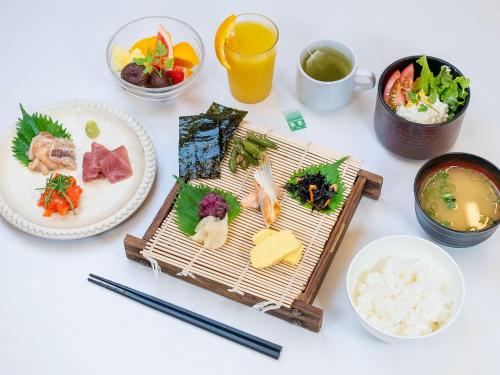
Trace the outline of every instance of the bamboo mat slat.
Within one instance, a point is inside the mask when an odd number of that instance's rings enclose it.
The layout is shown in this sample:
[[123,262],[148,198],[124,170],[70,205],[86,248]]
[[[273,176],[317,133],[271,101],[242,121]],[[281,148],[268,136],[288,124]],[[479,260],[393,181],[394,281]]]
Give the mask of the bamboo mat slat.
[[[290,229],[304,246],[302,259],[297,266],[291,266],[281,263],[263,270],[255,269],[249,264],[249,253],[253,246],[251,238],[257,232],[265,227],[260,212],[243,208],[238,217],[230,224],[228,240],[221,249],[207,250],[179,231],[175,223],[174,210],[171,211],[141,252],[145,256],[175,266],[183,270],[182,275],[201,276],[222,284],[235,293],[247,293],[260,299],[274,303],[276,307],[284,306],[289,308],[293,302],[304,289],[322,254],[324,247],[337,220],[341,209],[329,215],[312,212],[302,206],[283,192],[281,200],[281,214],[272,227],[277,230]],[[344,156],[311,144],[295,142],[252,127],[245,123],[240,126],[236,134],[242,137],[250,130],[267,135],[278,145],[278,150],[268,150],[275,181],[278,185],[283,186],[295,170],[314,164],[332,162]],[[237,196],[240,200],[253,190],[253,175],[255,168],[249,168],[245,171],[239,169],[236,174],[231,173],[228,167],[228,160],[231,150],[228,150],[221,166],[221,178],[210,180],[192,180],[192,184],[202,184],[226,190]],[[351,157],[339,168],[345,187],[345,200],[349,196],[360,167],[360,162]]]

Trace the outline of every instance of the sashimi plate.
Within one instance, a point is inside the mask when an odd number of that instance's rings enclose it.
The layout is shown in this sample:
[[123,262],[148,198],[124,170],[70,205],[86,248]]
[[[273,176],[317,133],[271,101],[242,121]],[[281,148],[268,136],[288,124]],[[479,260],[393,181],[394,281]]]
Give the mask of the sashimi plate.
[[[10,223],[24,232],[40,237],[63,240],[89,237],[113,228],[131,216],[145,200],[153,184],[156,173],[156,158],[153,144],[148,134],[139,122],[122,111],[96,102],[82,101],[71,101],[53,105],[39,111],[58,121],[71,133],[76,150],[77,169],[73,171],[64,169],[58,172],[74,176],[83,191],[76,215],[68,214],[62,216],[55,214],[49,217],[43,217],[43,208],[36,206],[41,193],[36,188],[44,187],[47,176],[32,171],[18,161],[12,154],[11,145],[16,133],[15,125],[3,135],[0,141],[0,215]],[[101,132],[95,141],[111,149],[124,145],[127,149],[133,174],[128,178],[115,184],[104,179],[84,183],[82,177],[82,164],[83,154],[91,149],[92,140],[85,133],[85,123],[90,120],[95,120]]]

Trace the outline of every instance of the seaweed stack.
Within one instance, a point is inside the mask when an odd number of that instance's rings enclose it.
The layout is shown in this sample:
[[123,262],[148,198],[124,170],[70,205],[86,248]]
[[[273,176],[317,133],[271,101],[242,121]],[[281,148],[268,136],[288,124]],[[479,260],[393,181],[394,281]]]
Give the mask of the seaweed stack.
[[210,179],[220,177],[220,164],[235,133],[237,128],[248,112],[224,106],[214,102],[210,107],[206,113],[190,116],[183,116],[179,117],[179,174],[181,178],[188,179],[195,179],[199,178]]

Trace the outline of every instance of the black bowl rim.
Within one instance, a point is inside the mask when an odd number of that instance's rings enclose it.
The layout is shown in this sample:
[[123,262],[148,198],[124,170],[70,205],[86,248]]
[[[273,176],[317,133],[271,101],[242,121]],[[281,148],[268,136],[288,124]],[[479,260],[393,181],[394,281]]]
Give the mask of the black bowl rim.
[[497,174],[500,174],[500,170],[495,164],[486,159],[474,154],[462,152],[454,152],[450,153],[446,153],[435,157],[429,160],[421,166],[416,175],[414,180],[414,184],[413,188],[414,192],[414,199],[420,210],[424,215],[441,228],[450,233],[459,233],[463,234],[470,233],[479,233],[486,232],[491,230],[499,225],[500,221],[495,221],[494,225],[475,231],[463,231],[452,229],[441,224],[431,218],[425,211],[422,207],[419,199],[418,198],[417,183],[420,179],[423,172],[427,167],[431,163],[438,159],[446,157],[455,156],[455,160],[460,160],[460,157],[470,157],[484,163],[491,165],[495,169]]
[[[378,99],[381,103],[384,109],[388,112],[395,118],[401,121],[402,123],[410,126],[419,127],[433,128],[445,126],[451,123],[464,114],[469,104],[471,95],[470,87],[466,89],[468,94],[465,102],[455,116],[447,121],[435,124],[423,124],[410,121],[399,116],[388,106],[383,97],[382,77],[383,77],[389,73],[394,71],[396,65],[398,65],[404,61],[409,60],[415,60],[414,62],[423,55],[413,55],[411,56],[403,57],[390,64],[381,74],[379,78],[377,92]],[[460,76],[464,76],[460,70],[450,63],[437,57],[426,55],[427,59],[436,61],[441,64],[449,66],[453,71],[457,72]]]

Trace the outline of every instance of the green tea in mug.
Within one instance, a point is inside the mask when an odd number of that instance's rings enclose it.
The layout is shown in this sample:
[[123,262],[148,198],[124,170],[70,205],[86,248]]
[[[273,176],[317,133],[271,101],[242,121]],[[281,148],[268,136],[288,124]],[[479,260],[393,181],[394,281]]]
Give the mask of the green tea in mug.
[[351,61],[340,51],[334,48],[328,47],[321,47],[310,52],[310,54],[303,62],[302,67],[306,74],[312,78],[321,81],[328,82],[340,80],[348,75],[352,69]]

